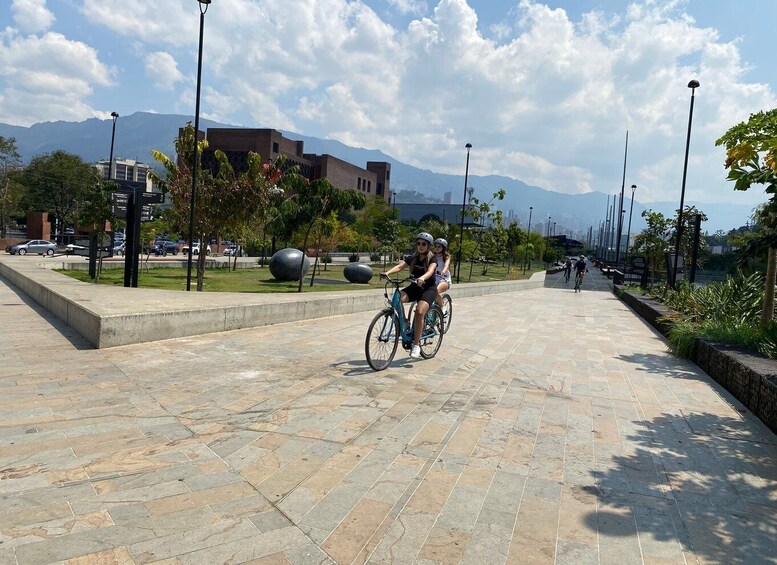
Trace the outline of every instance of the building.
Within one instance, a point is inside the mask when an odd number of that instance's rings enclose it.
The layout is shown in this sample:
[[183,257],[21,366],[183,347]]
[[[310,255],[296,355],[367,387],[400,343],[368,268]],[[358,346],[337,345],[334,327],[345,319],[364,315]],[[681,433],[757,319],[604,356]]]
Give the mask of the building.
[[115,158],[112,165],[112,170],[109,178],[109,160],[105,159],[97,162],[96,166],[104,180],[112,179],[119,181],[129,181],[146,183],[148,179],[148,174],[152,169],[152,167],[136,160]]
[[382,197],[390,205],[392,195],[390,187],[391,164],[386,162],[367,162],[365,169],[328,154],[317,155],[304,152],[304,142],[288,139],[279,131],[271,129],[225,128],[208,128],[207,133],[201,132],[198,137],[208,139],[208,148],[203,155],[203,166],[214,169],[216,165],[214,153],[218,149],[225,153],[236,173],[247,170],[247,156],[249,152],[257,153],[264,159],[273,161],[280,156],[286,156],[286,166],[297,166],[301,174],[310,180],[326,178],[335,188],[360,191],[366,196],[375,195]]
[[[396,204],[395,206],[398,212],[398,217],[399,221],[408,221],[419,223],[428,220],[433,220],[445,223],[450,223],[458,225],[461,221],[461,216],[462,208],[461,204],[425,203],[410,203],[406,204]],[[477,223],[470,214],[466,214],[464,220],[465,227],[482,227],[482,224]]]

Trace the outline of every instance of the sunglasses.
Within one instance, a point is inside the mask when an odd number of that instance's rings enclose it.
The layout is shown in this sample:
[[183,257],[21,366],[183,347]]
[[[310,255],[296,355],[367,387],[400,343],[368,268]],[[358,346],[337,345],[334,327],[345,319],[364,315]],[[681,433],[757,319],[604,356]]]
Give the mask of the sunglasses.
[[417,241],[416,244],[418,246],[427,246],[429,245],[428,242],[424,241]]

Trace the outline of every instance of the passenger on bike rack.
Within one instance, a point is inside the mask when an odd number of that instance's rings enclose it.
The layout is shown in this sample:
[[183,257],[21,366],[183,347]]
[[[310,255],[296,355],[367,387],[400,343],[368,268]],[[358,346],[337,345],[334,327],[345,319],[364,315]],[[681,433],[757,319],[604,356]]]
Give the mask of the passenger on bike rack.
[[451,257],[448,251],[448,241],[442,238],[437,238],[434,242],[434,254],[437,265],[435,276],[435,281],[437,285],[437,296],[436,300],[441,309],[444,307],[442,296],[451,286],[451,275],[449,270]]
[[410,355],[411,358],[421,358],[420,341],[424,320],[427,312],[436,299],[437,295],[437,288],[435,282],[435,272],[438,267],[431,249],[434,239],[429,233],[421,232],[416,239],[416,253],[406,256],[398,264],[381,274],[382,278],[398,272],[408,267],[416,282],[401,290],[401,302],[406,303],[410,301],[417,302],[414,320],[414,333],[413,344]]

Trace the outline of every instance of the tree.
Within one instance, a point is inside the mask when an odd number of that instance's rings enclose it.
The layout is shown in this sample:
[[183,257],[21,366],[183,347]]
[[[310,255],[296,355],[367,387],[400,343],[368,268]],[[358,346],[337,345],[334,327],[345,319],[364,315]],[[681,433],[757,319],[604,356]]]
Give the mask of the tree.
[[[197,167],[197,187],[193,231],[200,240],[220,231],[234,231],[249,223],[257,221],[267,209],[272,187],[284,183],[284,178],[296,176],[296,170],[291,170],[286,174],[281,174],[277,164],[262,163],[261,158],[257,153],[249,152],[247,157],[248,169],[236,175],[224,152],[218,150],[213,153],[218,166],[215,177],[211,171],[202,168],[201,155],[207,147],[207,140],[196,142],[196,160],[194,127],[189,122],[174,143],[179,158],[177,163],[159,151],[152,151],[153,156],[165,168],[165,179],[152,173],[152,178],[158,182],[160,187],[171,196],[170,216],[173,229],[187,234],[189,229],[192,180],[192,171]],[[202,292],[206,253],[200,253],[197,262],[197,290]]]
[[659,212],[654,212],[651,210],[644,210],[641,215],[646,220],[647,228],[643,231],[634,237],[633,248],[634,252],[645,256],[649,269],[654,273],[660,271],[664,260],[664,255],[668,249],[670,234],[671,236],[673,226],[677,225],[674,220],[665,217]]
[[[701,213],[701,222],[708,220],[706,214],[699,210],[694,206],[685,206],[683,213],[683,223],[681,232],[680,253],[683,255],[686,265],[690,265],[690,262],[693,255],[693,230],[694,216]],[[709,247],[705,238],[700,235],[699,246],[697,260],[697,266],[701,266],[709,252]],[[679,208],[675,213],[675,217],[674,224],[675,228],[672,235],[671,245],[675,247],[677,219],[679,212]]]
[[296,208],[294,216],[294,225],[298,226],[303,236],[302,247],[303,251],[299,269],[299,281],[298,292],[302,292],[305,252],[310,234],[319,219],[323,218],[332,213],[337,214],[350,210],[359,210],[365,206],[365,197],[358,192],[351,190],[343,190],[335,188],[327,179],[319,179],[309,182],[302,177],[296,176],[289,187],[296,195]]
[[11,172],[17,169],[20,164],[21,158],[17,150],[15,138],[5,138],[0,135],[0,238],[5,238],[6,234],[7,226],[12,216],[17,213],[20,196],[17,184],[11,184]]
[[83,161],[79,156],[62,151],[56,151],[52,153],[34,157],[28,166],[16,176],[16,181],[27,189],[21,205],[28,211],[52,212],[58,220],[61,232],[68,223],[78,224],[80,208],[100,181],[97,168]]
[[773,320],[774,312],[775,278],[777,274],[777,227],[774,222],[777,217],[777,108],[770,110],[751,114],[747,122],[742,122],[732,127],[716,141],[716,146],[724,145],[726,149],[726,160],[724,165],[729,171],[727,179],[734,182],[734,190],[747,191],[753,184],[764,185],[766,193],[770,195],[768,211],[770,222],[765,234],[769,243],[764,300],[761,322],[765,324]]
[[[500,244],[503,245],[506,241],[506,235],[503,231],[503,227],[502,214],[501,210],[492,210],[492,206],[495,200],[503,200],[506,194],[503,188],[494,193],[490,201],[482,201],[477,198],[472,198],[470,206],[470,212],[475,222],[483,224],[487,229],[477,230],[475,253],[484,256],[488,256],[489,252],[494,253]],[[483,276],[487,274],[489,264],[484,261],[482,272]],[[474,256],[471,261],[469,280],[471,280],[472,270],[472,266],[474,262]],[[498,235],[493,233],[497,226],[502,230]]]

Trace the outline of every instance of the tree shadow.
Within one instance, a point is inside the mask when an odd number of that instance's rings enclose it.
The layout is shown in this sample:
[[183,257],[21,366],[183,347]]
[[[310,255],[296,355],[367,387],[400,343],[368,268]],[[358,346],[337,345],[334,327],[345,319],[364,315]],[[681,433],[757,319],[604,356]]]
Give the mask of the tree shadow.
[[585,523],[602,537],[619,538],[638,533],[643,556],[651,548],[659,548],[658,553],[673,547],[692,552],[703,562],[747,564],[777,562],[777,440],[771,432],[750,417],[727,416],[702,412],[690,413],[678,412],[639,422],[623,423],[622,440],[639,446],[628,454],[598,457],[594,471],[595,485],[581,488],[598,499],[597,511],[586,514]]

